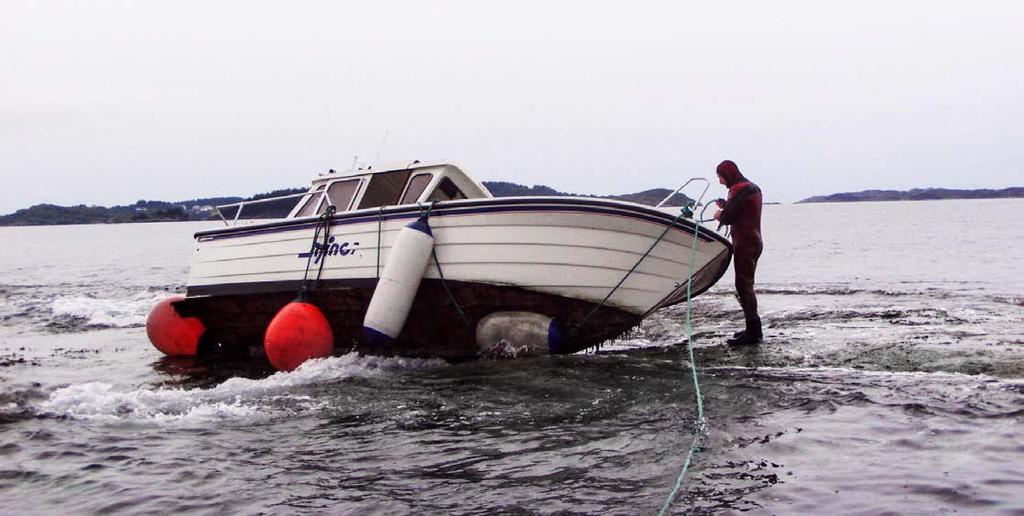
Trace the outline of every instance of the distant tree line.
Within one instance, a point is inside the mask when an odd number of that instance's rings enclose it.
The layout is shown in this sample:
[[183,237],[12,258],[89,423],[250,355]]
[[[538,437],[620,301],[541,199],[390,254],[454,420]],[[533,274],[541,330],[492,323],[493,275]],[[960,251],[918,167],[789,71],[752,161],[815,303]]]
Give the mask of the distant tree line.
[[[305,192],[306,188],[292,188],[257,194],[248,198],[238,197],[221,197],[201,198],[175,202],[151,200],[140,200],[133,204],[108,207],[80,205],[72,206],[59,206],[51,204],[40,204],[0,217],[0,225],[41,225],[152,222],[209,220],[218,218],[214,206]],[[285,217],[298,201],[298,197],[265,203],[244,206],[240,219]],[[225,218],[233,218],[235,214],[234,207],[223,210]]]
[[965,199],[1019,198],[1024,196],[1024,187],[1011,187],[1003,189],[954,189],[936,188],[914,189],[905,191],[887,190],[867,190],[856,192],[845,192],[822,196],[816,196],[803,199],[799,203],[855,202],[886,201],[906,201],[929,200]]
[[[232,204],[306,192],[308,188],[286,188],[258,194],[246,198],[230,196],[192,199],[176,202],[152,200],[140,200],[133,204],[108,207],[79,205],[75,206],[59,206],[51,204],[40,204],[0,217],[0,225],[44,225],[184,221],[210,220],[219,218],[214,207],[218,205]],[[544,185],[527,186],[509,182],[500,181],[482,183],[497,197],[522,196],[573,196],[618,199],[650,205],[656,204],[672,191],[663,188],[652,189],[630,194],[598,196],[565,193]],[[244,205],[240,219],[264,219],[285,217],[295,206],[301,198],[296,197],[263,203]],[[669,205],[682,205],[690,200],[684,194],[674,196]],[[230,220],[235,217],[237,206],[220,210],[224,217]]]
[[[648,205],[656,205],[673,191],[665,188],[657,188],[629,194],[606,195],[602,196],[561,192],[545,185],[539,185],[527,186],[514,183],[501,181],[493,182],[486,181],[482,184],[496,197],[529,196],[574,196],[623,200]],[[680,206],[692,201],[690,197],[680,193],[672,197],[667,206]]]

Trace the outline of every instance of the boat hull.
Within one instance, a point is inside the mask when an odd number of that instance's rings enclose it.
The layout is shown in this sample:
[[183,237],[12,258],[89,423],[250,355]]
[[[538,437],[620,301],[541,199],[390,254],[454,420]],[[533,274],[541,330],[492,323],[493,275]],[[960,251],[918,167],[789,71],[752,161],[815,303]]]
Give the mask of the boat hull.
[[[201,318],[221,348],[259,350],[264,329],[278,309],[295,298],[309,262],[309,277],[323,276],[312,297],[325,313],[336,334],[336,350],[343,352],[355,348],[365,352],[460,359],[478,355],[474,335],[476,322],[493,311],[533,311],[553,318],[571,331],[568,343],[553,352],[570,353],[592,346],[625,332],[653,310],[685,300],[695,228],[690,221],[674,221],[672,215],[629,203],[587,199],[507,198],[451,202],[434,207],[429,218],[435,239],[436,261],[431,260],[402,334],[388,348],[364,349],[360,343],[362,321],[384,263],[401,228],[426,213],[420,208],[408,206],[342,214],[330,223],[333,240],[324,252],[309,253],[316,220],[296,220],[198,233],[186,299],[175,306],[185,314]],[[723,275],[731,258],[731,246],[720,236],[703,227],[698,233],[691,295],[699,295]]]
[[[426,279],[421,284],[407,322],[398,339],[385,346],[370,347],[362,343],[362,322],[376,282],[326,282],[322,288],[311,293],[310,298],[325,314],[335,335],[335,352],[341,354],[354,350],[364,353],[418,357],[437,357],[452,360],[472,359],[480,355],[475,339],[476,324],[486,315],[500,311],[525,311],[545,314],[567,324],[571,336],[562,348],[549,350],[554,353],[574,353],[620,335],[640,322],[640,315],[609,307],[601,307],[587,323],[578,329],[572,327],[570,321],[582,321],[597,306],[591,303],[509,286],[447,282],[447,290],[440,280]],[[261,355],[264,331],[276,312],[296,297],[294,289],[275,292],[236,294],[187,298],[175,305],[182,315],[199,317],[206,324],[210,342],[217,342],[217,348],[227,352]]]

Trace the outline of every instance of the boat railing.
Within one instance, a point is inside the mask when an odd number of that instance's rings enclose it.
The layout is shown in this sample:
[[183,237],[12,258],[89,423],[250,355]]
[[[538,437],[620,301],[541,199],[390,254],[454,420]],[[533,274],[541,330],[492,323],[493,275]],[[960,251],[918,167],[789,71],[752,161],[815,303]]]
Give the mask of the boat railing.
[[699,197],[694,202],[692,208],[703,206],[703,199],[707,192],[710,186],[710,183],[707,178],[701,177],[694,177],[689,179],[667,196],[654,207],[661,208],[684,189],[691,184],[695,182],[703,182],[705,186]]
[[[702,223],[715,222],[714,217],[706,218],[706,212],[710,207],[715,205],[715,203],[704,203],[704,198],[710,187],[710,182],[707,178],[701,177],[694,177],[689,179],[678,188],[667,196],[660,202],[656,206],[656,208],[664,208],[666,203],[688,186],[693,183],[698,182],[702,182],[706,185],[696,200],[694,200],[692,205],[684,207],[684,209],[688,207],[696,214],[696,208],[701,208],[699,214],[695,218],[697,222]],[[725,235],[727,238],[731,228],[727,227]]]
[[[318,194],[319,192],[307,192],[299,193],[244,201],[216,206],[215,210],[217,214],[225,224],[227,226],[236,225],[238,222],[245,206],[257,204],[261,204],[278,201],[291,198],[295,198]],[[230,223],[221,210],[229,208],[237,208]]]
[[[709,207],[718,205],[715,203],[709,203],[704,205],[704,206],[701,210],[698,222],[703,223],[714,222],[717,220],[713,217],[709,218],[705,218],[705,213]],[[723,236],[727,238],[731,235],[731,226],[725,226],[725,231]],[[720,222],[717,231],[721,231],[722,227]]]

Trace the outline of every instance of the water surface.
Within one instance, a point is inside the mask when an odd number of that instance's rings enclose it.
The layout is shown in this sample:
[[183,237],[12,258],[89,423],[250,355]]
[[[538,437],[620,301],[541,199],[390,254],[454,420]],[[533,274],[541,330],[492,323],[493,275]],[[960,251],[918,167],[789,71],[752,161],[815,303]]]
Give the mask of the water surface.
[[[463,364],[347,355],[312,363],[293,373],[274,373],[261,363],[222,363],[163,358],[146,340],[143,322],[152,303],[185,287],[192,233],[212,223],[0,228],[0,512],[384,512],[512,512],[655,513],[671,489],[691,440],[695,410],[681,306],[657,313],[631,336],[605,345],[599,353]],[[1018,262],[1024,251],[1023,200],[765,206],[765,243],[758,283],[766,340],[761,347],[730,349],[722,343],[742,322],[731,288],[731,274],[694,303],[697,361],[710,432],[685,481],[675,512],[849,513],[1024,512],[1024,269]]]

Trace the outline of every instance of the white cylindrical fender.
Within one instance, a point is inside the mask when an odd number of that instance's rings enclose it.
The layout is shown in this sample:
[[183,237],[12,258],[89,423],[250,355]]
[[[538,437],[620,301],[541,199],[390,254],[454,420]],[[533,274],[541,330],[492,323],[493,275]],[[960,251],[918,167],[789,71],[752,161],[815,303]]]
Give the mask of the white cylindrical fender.
[[390,252],[368,307],[363,324],[364,335],[368,344],[375,346],[386,344],[399,336],[405,324],[415,297],[431,256],[434,240],[429,224],[425,216],[401,229]]
[[565,333],[560,325],[550,317],[538,313],[519,311],[504,311],[489,314],[478,322],[476,329],[476,341],[482,355],[506,358],[553,353],[557,353],[562,347],[566,337]]

